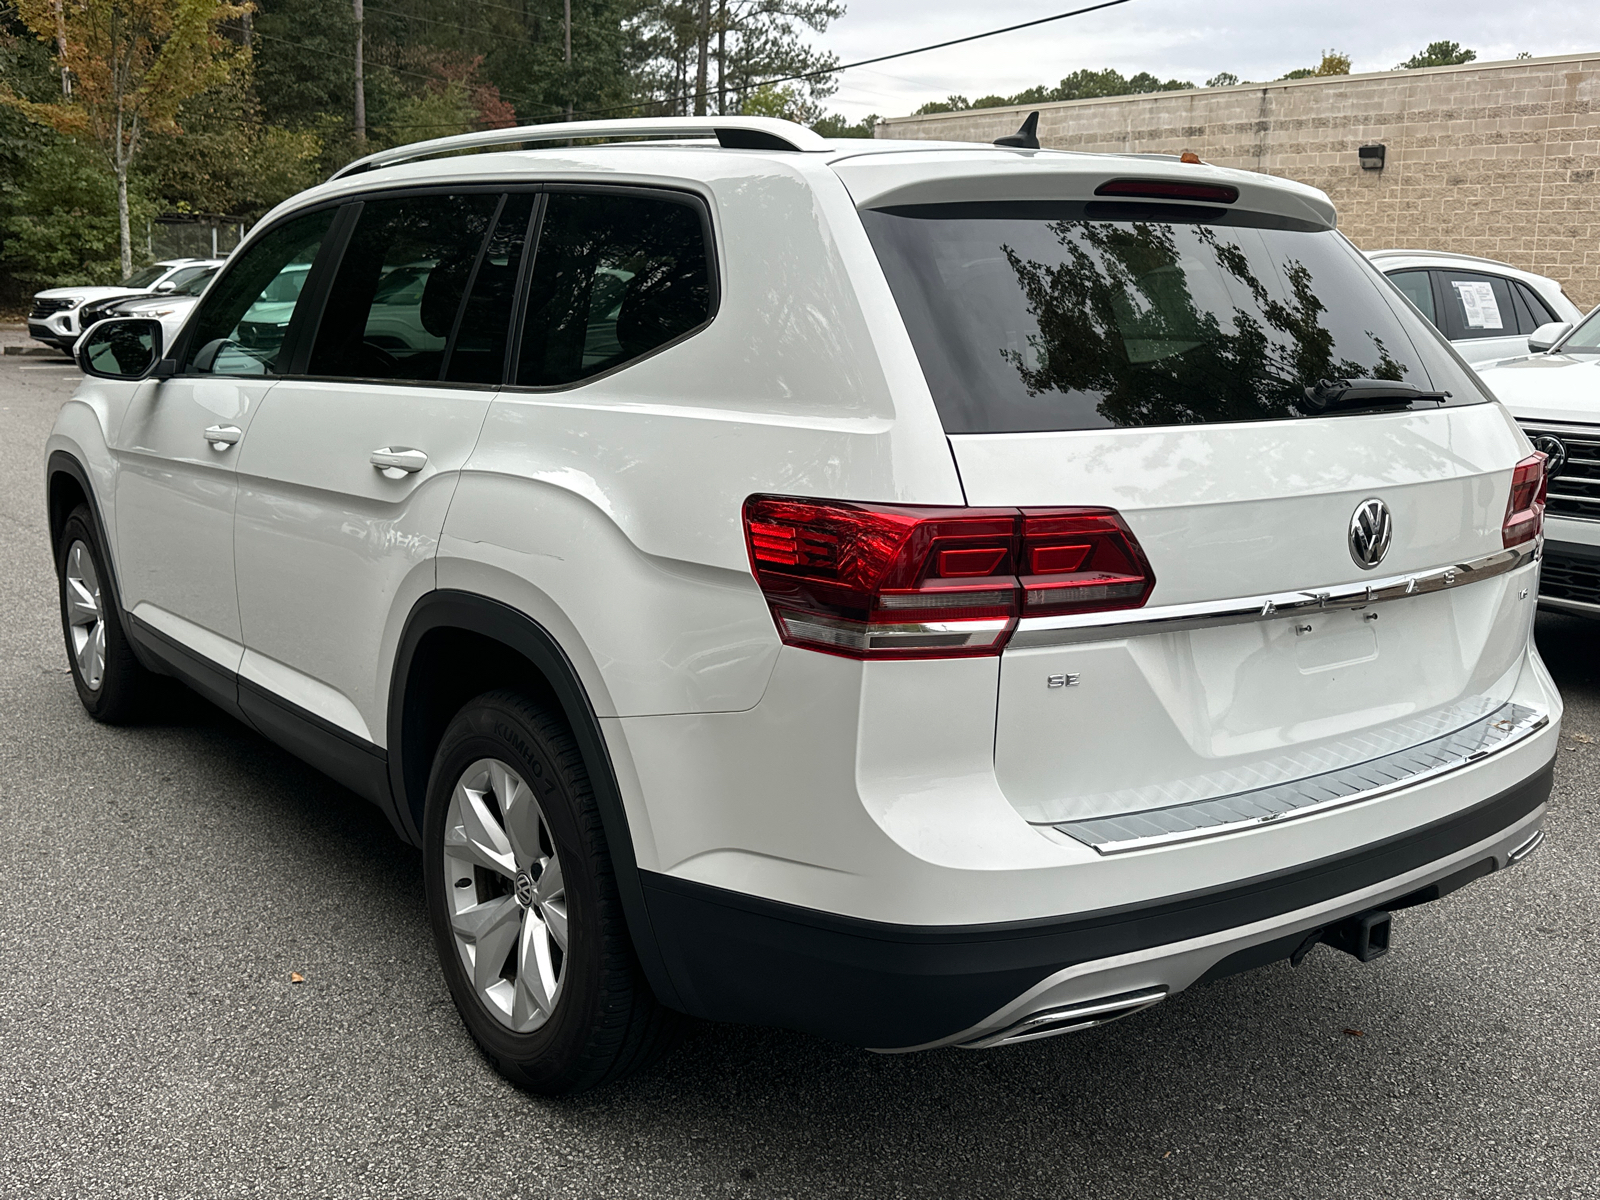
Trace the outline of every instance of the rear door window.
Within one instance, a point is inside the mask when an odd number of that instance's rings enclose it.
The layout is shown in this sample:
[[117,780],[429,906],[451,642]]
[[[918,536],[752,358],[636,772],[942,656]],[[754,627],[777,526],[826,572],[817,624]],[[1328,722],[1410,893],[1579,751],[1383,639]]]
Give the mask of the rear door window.
[[1441,272],[1446,335],[1453,341],[1517,336],[1519,329],[1509,283],[1504,278],[1480,273],[1449,270]]
[[1437,319],[1430,273],[1425,270],[1397,271],[1388,277],[1399,289],[1422,313],[1431,322],[1437,325]]
[[440,379],[449,338],[454,330],[465,292],[501,200],[495,193],[432,195],[366,201],[340,261],[316,336],[307,373],[319,377],[430,381]]
[[697,329],[711,317],[712,289],[706,225],[700,206],[686,198],[632,194],[557,192],[549,193],[540,227],[518,357],[516,383],[525,386],[559,386],[588,378],[633,361]]
[[[931,205],[866,211],[862,216],[906,324],[947,432],[1010,432],[1174,425],[1299,417],[1309,388],[1336,378],[1403,380],[1425,389],[1454,386],[1432,379],[1406,328],[1409,321],[1428,339],[1438,337],[1393,297],[1367,261],[1337,232],[1280,218],[1193,206],[1051,201]],[[1482,392],[1463,380],[1456,402],[1481,399]]]

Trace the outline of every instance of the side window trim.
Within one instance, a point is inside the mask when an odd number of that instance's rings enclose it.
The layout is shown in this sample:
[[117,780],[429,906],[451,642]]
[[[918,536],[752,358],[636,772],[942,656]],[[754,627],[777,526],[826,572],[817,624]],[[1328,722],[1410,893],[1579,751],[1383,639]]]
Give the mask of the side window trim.
[[496,232],[501,218],[506,209],[509,198],[508,193],[501,193],[469,270],[446,341],[440,364],[438,379],[434,382],[445,385],[449,378],[449,369],[462,323],[483,262]]
[[[715,321],[720,311],[721,288],[721,265],[709,203],[700,193],[682,188],[573,182],[543,184],[544,195],[536,209],[529,253],[524,256],[524,272],[519,281],[516,322],[513,328],[504,390],[530,394],[565,392],[603,380],[700,334]],[[590,194],[666,198],[679,203],[687,203],[698,215],[707,262],[708,314],[705,320],[669,341],[607,370],[566,383],[542,385],[516,384],[526,313],[529,285],[538,255],[537,237],[542,234],[548,196],[558,194]]]
[[531,214],[517,280],[501,386],[507,388],[515,386],[520,359],[522,333],[539,241],[542,232],[549,191],[541,186]]
[[1437,269],[1429,269],[1427,273],[1429,277],[1433,294],[1436,317],[1433,323],[1447,340],[1456,340],[1454,329],[1453,312],[1447,302],[1446,290],[1447,286],[1443,272]]
[[357,200],[343,204],[312,265],[301,301],[296,308],[285,336],[286,378],[304,376],[333,281],[351,235],[364,205],[363,201]]

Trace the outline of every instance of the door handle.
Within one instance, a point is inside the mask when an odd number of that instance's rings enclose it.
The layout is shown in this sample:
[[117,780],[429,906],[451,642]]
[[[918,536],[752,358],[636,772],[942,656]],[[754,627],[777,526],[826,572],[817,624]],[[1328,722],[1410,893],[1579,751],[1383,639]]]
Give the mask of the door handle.
[[242,432],[238,427],[232,426],[213,425],[204,430],[204,438],[215,451],[225,451],[239,442],[242,436]]
[[426,465],[428,458],[427,454],[421,450],[404,447],[385,447],[372,452],[369,460],[372,466],[389,479],[398,479],[419,471]]

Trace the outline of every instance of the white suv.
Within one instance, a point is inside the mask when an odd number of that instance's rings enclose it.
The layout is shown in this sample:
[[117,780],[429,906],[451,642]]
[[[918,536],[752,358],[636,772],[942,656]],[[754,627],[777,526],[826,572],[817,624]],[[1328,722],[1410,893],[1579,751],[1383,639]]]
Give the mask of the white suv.
[[1442,329],[1460,355],[1475,366],[1530,353],[1530,338],[1559,323],[1575,323],[1582,315],[1555,279],[1522,270],[1496,260],[1440,251],[1382,250],[1367,255],[1434,325]]
[[27,319],[28,333],[31,338],[71,353],[80,335],[100,318],[91,311],[98,302],[173,291],[208,271],[214,271],[224,260],[184,258],[160,261],[140,270],[117,285],[103,286],[70,286],[48,289],[35,294]]
[[[688,118],[503,130],[379,153],[282,206],[256,227],[168,349],[154,321],[108,321],[84,340],[85,383],[48,441],[49,507],[73,677],[91,715],[117,721],[138,713],[145,671],[172,674],[375,803],[424,854],[427,896],[447,984],[475,1040],[508,1077],[538,1091],[571,1091],[627,1072],[660,1050],[680,1014],[793,1027],[878,1050],[991,1046],[1080,1029],[1139,1010],[1202,980],[1334,945],[1369,960],[1387,948],[1391,914],[1512,864],[1540,840],[1562,704],[1531,645],[1541,528],[1541,457],[1441,340],[1341,235],[1322,193],[1266,176],[1170,161],[964,144],[830,142],[778,120]],[[246,318],[284,276],[299,276],[281,322]],[[437,157],[442,152],[577,138],[633,140]],[[400,267],[427,278],[376,303]]]

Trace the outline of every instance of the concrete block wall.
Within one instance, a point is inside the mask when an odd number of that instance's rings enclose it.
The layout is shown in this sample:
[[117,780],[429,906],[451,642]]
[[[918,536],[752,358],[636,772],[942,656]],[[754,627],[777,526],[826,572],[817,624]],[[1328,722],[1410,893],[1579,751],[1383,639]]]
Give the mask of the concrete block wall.
[[[1090,152],[1196,152],[1208,162],[1293,178],[1325,190],[1338,207],[1342,229],[1362,249],[1415,248],[1446,250],[1489,257],[1557,278],[1581,309],[1600,304],[1600,57],[1600,53],[1381,73],[888,119],[876,128],[876,137],[988,141],[1015,130],[1029,110],[1040,110],[1039,138],[1047,147]],[[1384,170],[1364,172],[1356,159],[1359,145],[1387,145]]]

